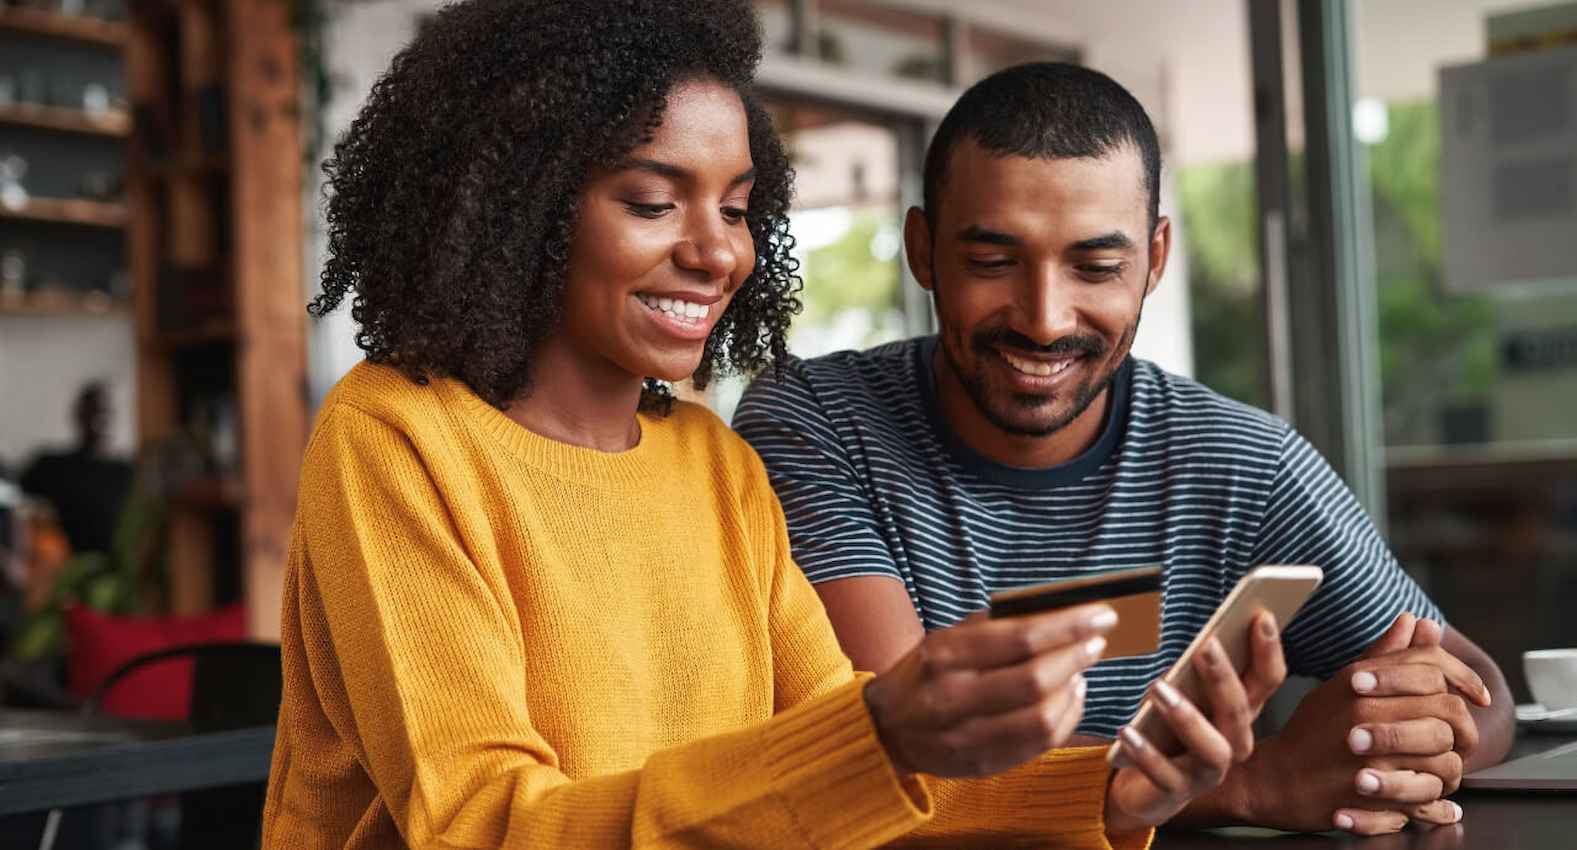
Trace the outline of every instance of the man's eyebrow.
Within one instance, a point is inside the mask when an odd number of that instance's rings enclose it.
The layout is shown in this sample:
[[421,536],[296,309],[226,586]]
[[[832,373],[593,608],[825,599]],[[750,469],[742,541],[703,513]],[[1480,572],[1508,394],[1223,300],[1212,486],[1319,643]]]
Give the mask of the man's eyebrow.
[[1007,233],[993,230],[977,225],[972,225],[965,228],[958,233],[956,238],[960,241],[969,242],[976,242],[1009,247],[1018,247],[1022,241],[1017,237]]
[[1119,231],[1114,231],[1109,233],[1075,242],[1070,246],[1070,250],[1079,251],[1122,250],[1132,249],[1134,243],[1127,235]]
[[[647,158],[631,157],[619,162],[618,170],[633,170],[649,172],[668,179],[679,181],[688,179],[693,176],[692,172],[673,164]],[[753,167],[734,177],[728,185],[733,187],[755,179],[757,169]]]

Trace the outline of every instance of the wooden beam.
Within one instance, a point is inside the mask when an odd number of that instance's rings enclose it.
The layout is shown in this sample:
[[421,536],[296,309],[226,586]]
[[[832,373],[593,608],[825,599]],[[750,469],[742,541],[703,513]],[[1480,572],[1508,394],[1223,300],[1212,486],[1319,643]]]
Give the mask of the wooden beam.
[[147,134],[159,132],[156,105],[166,87],[169,70],[156,20],[135,8],[126,43],[126,72],[128,97],[136,107],[147,109],[151,123],[140,122],[133,130],[128,159],[126,204],[127,268],[131,279],[137,354],[137,436],[140,454],[174,433],[177,420],[177,390],[170,360],[144,344],[158,333],[158,308],[157,289],[161,250],[160,222],[162,218],[156,195],[156,179],[149,165],[152,142]]
[[275,0],[226,0],[229,57],[228,94],[233,183],[234,270],[239,338],[237,356],[244,497],[242,571],[251,633],[260,638],[278,638],[281,586],[294,514],[299,467],[307,435],[307,408],[301,202],[302,162],[295,40],[288,21],[289,5]]

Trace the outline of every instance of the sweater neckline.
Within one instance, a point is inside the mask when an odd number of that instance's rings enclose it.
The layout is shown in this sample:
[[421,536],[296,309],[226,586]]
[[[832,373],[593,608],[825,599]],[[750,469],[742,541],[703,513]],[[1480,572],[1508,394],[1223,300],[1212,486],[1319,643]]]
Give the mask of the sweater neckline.
[[468,421],[523,463],[562,479],[600,487],[627,488],[645,484],[655,476],[660,467],[657,458],[668,434],[658,421],[644,414],[637,414],[640,436],[636,445],[621,452],[607,452],[563,442],[533,432],[481,398],[461,380],[451,378],[441,381],[445,395],[457,403]]

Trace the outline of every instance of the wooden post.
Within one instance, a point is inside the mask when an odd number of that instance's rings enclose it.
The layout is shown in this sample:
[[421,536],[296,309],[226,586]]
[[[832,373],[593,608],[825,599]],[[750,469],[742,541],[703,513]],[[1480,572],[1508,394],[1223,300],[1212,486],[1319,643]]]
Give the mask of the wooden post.
[[244,591],[252,635],[262,638],[278,638],[281,587],[295,505],[298,474],[307,434],[305,294],[302,283],[301,147],[296,46],[288,20],[289,4],[280,0],[226,0],[229,56],[228,89],[234,230],[233,267],[237,313],[237,360],[244,498],[242,563]]
[[140,451],[170,436],[178,419],[175,381],[169,360],[153,345],[158,332],[158,296],[157,287],[162,249],[156,179],[150,165],[150,148],[156,145],[148,136],[162,131],[156,124],[168,117],[158,108],[169,72],[155,31],[142,16],[148,13],[135,11],[126,47],[127,92],[134,107],[145,110],[133,132],[128,159],[126,204],[128,271],[131,279],[137,355],[137,431]]

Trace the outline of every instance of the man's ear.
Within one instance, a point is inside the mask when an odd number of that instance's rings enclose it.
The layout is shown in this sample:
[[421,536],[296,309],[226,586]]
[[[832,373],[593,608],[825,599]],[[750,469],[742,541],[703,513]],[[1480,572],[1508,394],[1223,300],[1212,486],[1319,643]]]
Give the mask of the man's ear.
[[932,278],[933,262],[933,245],[930,224],[923,210],[918,207],[911,207],[907,212],[904,225],[904,240],[906,257],[912,274],[921,287],[928,291],[933,290],[934,282]]
[[1172,237],[1172,231],[1169,218],[1165,216],[1160,216],[1154,229],[1149,244],[1150,271],[1146,284],[1145,296],[1150,295],[1157,287],[1163,275],[1169,254]]

